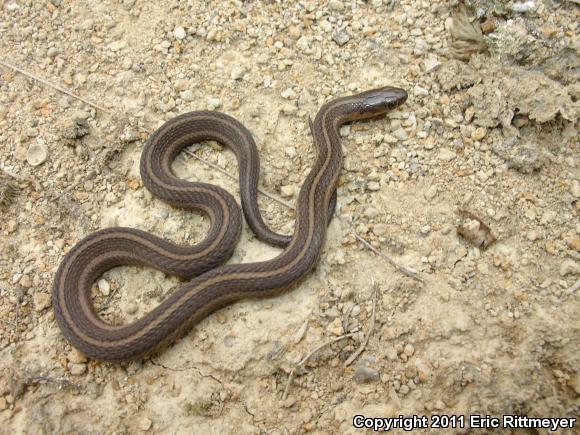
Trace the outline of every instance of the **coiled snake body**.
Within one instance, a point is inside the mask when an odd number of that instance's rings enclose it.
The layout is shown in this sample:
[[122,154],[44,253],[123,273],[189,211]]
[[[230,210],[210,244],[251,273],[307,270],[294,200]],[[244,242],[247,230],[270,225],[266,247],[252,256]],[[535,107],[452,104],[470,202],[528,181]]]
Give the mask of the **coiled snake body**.
[[[342,163],[342,153],[338,131],[340,125],[350,121],[378,116],[403,103],[407,97],[406,91],[392,87],[385,87],[352,96],[335,99],[321,107],[312,125],[317,155],[312,168],[303,184],[298,198],[294,233],[291,237],[277,234],[266,227],[258,209],[256,197],[259,166],[256,147],[250,133],[235,119],[217,112],[191,112],[172,119],[159,128],[150,138],[143,151],[140,170],[144,184],[154,195],[177,207],[200,210],[209,216],[211,224],[207,238],[193,246],[180,246],[140,230],[118,227],[97,231],[79,242],[67,253],[56,273],[53,290],[53,304],[57,322],[66,338],[78,349],[91,358],[115,361],[132,359],[153,352],[183,333],[213,311],[239,299],[271,296],[290,287],[307,274],[317,262],[323,246]],[[193,183],[177,178],[170,169],[171,163],[184,147],[204,140],[215,140],[231,148],[237,156],[240,170],[240,188],[244,213],[251,228],[261,240],[286,248],[276,257],[263,262],[221,265],[231,255],[241,233],[241,214],[238,204],[229,193],[211,184]],[[115,326],[104,322],[95,312],[91,298],[91,285],[106,271],[119,265],[138,265],[147,266],[190,280],[183,284],[158,306],[138,320],[126,325]]]

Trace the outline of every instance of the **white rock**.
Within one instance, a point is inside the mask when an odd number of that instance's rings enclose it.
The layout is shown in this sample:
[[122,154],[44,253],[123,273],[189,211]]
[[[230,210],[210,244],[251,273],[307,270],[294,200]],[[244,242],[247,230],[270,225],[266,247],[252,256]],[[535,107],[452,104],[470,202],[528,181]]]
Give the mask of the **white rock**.
[[26,158],[28,163],[33,166],[38,166],[45,162],[48,156],[48,150],[45,144],[41,142],[34,143],[36,144],[31,144],[28,149]]
[[448,149],[444,148],[439,152],[438,158],[443,161],[450,161],[456,158],[456,153]]
[[286,185],[281,187],[281,193],[283,197],[289,198],[293,196],[295,191],[295,189],[293,185]]
[[430,72],[438,68],[441,63],[442,62],[439,62],[435,56],[428,56],[424,63],[426,72]]
[[208,107],[210,110],[214,110],[220,107],[221,107],[222,103],[220,99],[218,98],[208,98],[207,103],[208,103]]
[[115,41],[110,44],[109,45],[108,47],[111,51],[116,52],[126,47],[126,41],[122,40],[118,40],[120,41]]
[[78,363],[80,364],[71,364],[70,367],[70,373],[75,376],[79,376],[85,373],[87,369],[87,368],[86,364],[82,363]]
[[580,198],[580,182],[577,180],[573,180],[570,187],[570,191],[572,195],[576,198]]
[[294,97],[295,95],[295,93],[292,88],[288,88],[281,92],[281,96],[286,99],[290,99]]
[[414,91],[415,95],[420,96],[425,96],[429,95],[429,91],[426,89],[418,85],[417,84],[414,88]]
[[571,274],[580,274],[580,265],[574,261],[572,260],[566,260],[562,262],[559,272],[561,276],[565,276]]
[[97,285],[102,295],[107,296],[110,294],[110,284],[104,279],[100,279],[97,283]]
[[342,11],[344,8],[345,7],[342,1],[338,0],[330,0],[328,4],[330,10],[337,11]]
[[174,29],[173,33],[174,37],[179,40],[183,40],[186,36],[186,32],[184,28],[180,26],[178,26]]

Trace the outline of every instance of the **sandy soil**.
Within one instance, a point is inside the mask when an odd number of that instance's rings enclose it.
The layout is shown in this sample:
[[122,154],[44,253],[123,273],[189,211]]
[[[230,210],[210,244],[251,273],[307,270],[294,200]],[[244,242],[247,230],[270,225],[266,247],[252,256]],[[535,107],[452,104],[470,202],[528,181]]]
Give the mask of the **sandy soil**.
[[[402,415],[505,415],[580,417],[580,161],[576,125],[580,105],[577,1],[468,1],[465,17],[456,1],[377,0],[283,1],[30,1],[0,1],[0,59],[66,89],[86,102],[0,65],[0,433],[358,433],[351,425],[355,414],[387,418]],[[237,303],[207,318],[171,347],[153,358],[122,365],[90,361],[67,344],[53,318],[50,295],[54,274],[64,254],[85,235],[115,224],[139,228],[184,244],[202,240],[208,225],[205,217],[169,207],[153,197],[141,184],[137,165],[146,136],[165,120],[189,110],[216,109],[232,114],[254,133],[261,154],[261,187],[292,204],[314,158],[307,118],[329,99],[390,83],[409,90],[409,102],[385,118],[341,128],[345,156],[337,210],[319,266],[298,288],[277,298]],[[153,270],[124,267],[107,272],[94,288],[95,306],[107,321],[126,323],[138,318],[164,299],[179,282]],[[173,165],[180,177],[219,184],[238,195],[237,182],[184,152]],[[260,243],[246,227],[232,263],[270,259],[280,251]],[[293,232],[293,210],[262,195],[259,202],[268,224],[280,232]],[[235,175],[238,166],[232,153],[213,143],[193,146],[191,152]],[[400,265],[415,270],[425,283],[404,275],[358,240],[357,235]],[[368,335],[368,343],[358,358],[346,364]],[[332,340],[301,365],[296,365],[317,347]],[[468,427],[440,431],[465,433]]]

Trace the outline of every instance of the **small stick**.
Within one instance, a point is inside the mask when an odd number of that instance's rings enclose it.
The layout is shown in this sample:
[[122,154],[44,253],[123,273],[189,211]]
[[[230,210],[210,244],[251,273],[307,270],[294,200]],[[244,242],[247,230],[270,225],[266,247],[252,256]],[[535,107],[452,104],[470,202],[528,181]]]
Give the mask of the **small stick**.
[[0,64],[12,70],[41,83],[52,88],[81,101],[88,105],[93,107],[106,113],[113,114],[112,112],[105,108],[96,104],[77,95],[58,85],[52,83],[33,74],[15,66],[3,60],[0,60]]
[[323,348],[338,341],[340,341],[346,338],[350,338],[354,334],[350,333],[335,338],[325,342],[318,346],[309,353],[299,362],[295,366],[290,372],[288,377],[283,395],[281,400],[286,400],[290,386],[292,380],[294,376],[295,370],[302,366],[305,362],[317,352]]
[[357,233],[351,227],[351,231],[355,238],[365,245],[369,249],[373,252],[381,257],[391,264],[397,270],[405,275],[422,283],[425,283],[424,279],[415,272],[410,269],[405,267],[398,264],[393,260],[385,254],[375,248],[367,241]]
[[67,379],[63,377],[61,378],[53,378],[45,376],[34,376],[29,378],[28,382],[32,384],[33,383],[47,383],[56,384],[62,387],[81,389],[78,385],[71,382]]
[[56,196],[53,198],[56,200],[60,199],[62,196],[67,194],[72,190],[78,186],[84,183],[89,180],[93,179],[96,175],[96,171],[91,171],[88,175],[76,183],[73,183],[75,184],[69,186],[61,192]]
[[345,361],[344,366],[347,367],[354,362],[367,346],[370,337],[373,331],[375,326],[376,316],[376,308],[378,293],[378,285],[373,281],[373,289],[372,312],[371,319],[369,329],[363,341],[357,350]]

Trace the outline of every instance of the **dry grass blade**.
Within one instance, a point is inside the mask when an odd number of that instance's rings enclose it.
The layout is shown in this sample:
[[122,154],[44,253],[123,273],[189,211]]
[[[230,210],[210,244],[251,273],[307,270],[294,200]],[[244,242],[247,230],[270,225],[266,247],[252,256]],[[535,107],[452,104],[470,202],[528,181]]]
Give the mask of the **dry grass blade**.
[[474,54],[480,52],[485,52],[487,49],[487,44],[483,36],[482,30],[477,22],[471,22],[464,7],[462,7],[453,15],[453,24],[450,32],[452,40],[451,45],[451,52],[453,56],[461,60],[468,60]]

